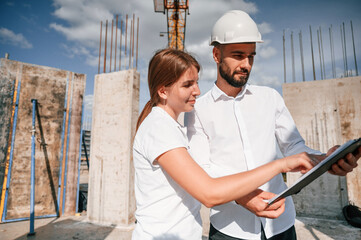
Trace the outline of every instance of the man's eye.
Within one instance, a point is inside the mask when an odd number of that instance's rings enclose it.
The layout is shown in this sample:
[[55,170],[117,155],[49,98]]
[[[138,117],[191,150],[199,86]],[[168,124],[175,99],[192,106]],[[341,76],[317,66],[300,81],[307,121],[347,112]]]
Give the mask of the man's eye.
[[242,55],[234,55],[234,58],[241,59],[245,57]]

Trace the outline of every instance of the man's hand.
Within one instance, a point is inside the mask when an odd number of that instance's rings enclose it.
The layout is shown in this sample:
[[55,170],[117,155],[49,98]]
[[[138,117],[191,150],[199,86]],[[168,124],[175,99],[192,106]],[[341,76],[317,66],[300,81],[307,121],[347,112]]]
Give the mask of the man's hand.
[[[361,146],[358,150],[353,153],[350,153],[346,155],[345,159],[341,159],[336,163],[332,165],[330,170],[328,172],[335,175],[344,176],[358,166],[357,162],[358,160],[361,156]],[[326,156],[330,155],[331,153],[337,149],[337,145],[329,150]]]
[[[361,147],[353,153],[351,153],[347,154],[345,158],[340,160],[332,165],[328,172],[334,175],[343,176],[344,176],[358,166],[357,162],[358,160],[361,156]],[[338,145],[335,146],[329,149],[326,155],[314,155],[310,154],[310,157],[315,164],[317,164],[323,160],[332,153],[340,146]]]
[[284,211],[285,209],[285,199],[282,199],[272,204],[272,205],[268,206],[267,202],[263,201],[266,200],[270,199],[275,196],[277,195],[275,194],[270,192],[266,192],[260,189],[256,189],[256,190],[245,196],[241,198],[236,200],[236,203],[242,206],[259,217],[271,218],[272,219],[279,217]]

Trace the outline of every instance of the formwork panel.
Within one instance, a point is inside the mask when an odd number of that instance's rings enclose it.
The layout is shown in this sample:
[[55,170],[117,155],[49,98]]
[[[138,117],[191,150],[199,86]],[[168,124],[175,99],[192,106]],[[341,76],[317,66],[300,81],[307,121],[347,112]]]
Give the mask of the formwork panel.
[[74,161],[79,159],[80,140],[81,126],[80,124],[82,115],[82,110],[83,94],[85,87],[85,74],[74,74],[73,79],[71,113],[71,120],[69,133],[70,133],[69,141],[68,158],[71,159],[75,159],[72,161],[68,161],[67,169],[66,190],[66,195],[65,204],[64,215],[71,215],[75,213],[76,205],[77,185],[75,184],[78,180],[78,161]]
[[[8,71],[7,71],[5,67],[0,67],[0,185],[0,189],[2,189],[4,180],[7,160],[7,152],[10,144],[9,140],[11,129],[11,121],[13,109],[13,98],[15,85],[16,75],[12,74]],[[3,194],[0,194],[0,203],[2,200]],[[3,64],[1,60],[0,66]]]
[[[351,139],[357,138],[361,136],[361,124],[359,120],[361,112],[361,102],[360,77],[345,78],[308,82],[291,83],[283,85],[283,94],[286,104],[292,115],[301,134],[305,140],[307,145],[322,152],[326,152],[331,147],[335,145],[342,144]],[[345,177],[339,177],[326,173],[317,179],[299,193],[293,197],[296,206],[296,210],[299,215],[306,215],[339,218],[343,218],[342,213],[342,207],[348,204],[349,200],[355,202],[359,201],[353,196],[359,196],[361,190],[359,180],[360,166],[351,174],[347,176],[347,183]],[[301,175],[297,173],[287,173],[287,180],[289,185],[296,181]]]
[[[69,143],[74,145],[62,158],[68,157],[68,162],[71,167],[72,172],[77,172],[78,155],[79,149],[73,149],[79,146],[81,117],[81,111],[82,99],[85,86],[85,75],[82,74],[77,78],[79,83],[71,83],[68,79],[74,79],[74,73],[68,71],[18,62],[9,60],[5,60],[6,64],[14,66],[21,72],[21,83],[19,97],[18,111],[13,152],[12,166],[9,170],[11,174],[10,182],[7,195],[6,208],[4,212],[6,220],[27,218],[30,214],[30,186],[31,146],[32,108],[32,104],[31,99],[37,99],[36,131],[35,140],[35,216],[56,215],[59,208],[58,203],[59,174],[62,157],[62,147],[66,147],[67,141],[61,142],[64,126],[68,125],[73,132],[69,135]],[[81,105],[75,107],[72,113],[66,107],[64,110],[64,104],[67,97],[72,95],[75,100],[72,104]],[[70,124],[63,121],[66,114],[68,114],[72,120]],[[77,181],[67,184],[71,190],[73,185],[77,186]],[[76,198],[76,192],[69,194],[75,196],[74,202]],[[76,86],[67,91],[70,85]],[[65,184],[61,178],[60,185]],[[72,212],[75,213],[75,207]],[[72,118],[72,114],[76,115]]]

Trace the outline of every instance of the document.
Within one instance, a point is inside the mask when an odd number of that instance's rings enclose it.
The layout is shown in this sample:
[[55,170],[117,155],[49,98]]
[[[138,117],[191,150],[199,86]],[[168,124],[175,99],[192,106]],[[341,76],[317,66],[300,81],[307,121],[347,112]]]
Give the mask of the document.
[[303,188],[309,184],[324,173],[330,169],[331,165],[335,163],[342,158],[343,158],[349,153],[351,153],[361,146],[361,138],[357,139],[351,140],[341,146],[317,165],[301,177],[291,186],[273,198],[268,201],[268,205],[272,204],[278,200],[297,193]]

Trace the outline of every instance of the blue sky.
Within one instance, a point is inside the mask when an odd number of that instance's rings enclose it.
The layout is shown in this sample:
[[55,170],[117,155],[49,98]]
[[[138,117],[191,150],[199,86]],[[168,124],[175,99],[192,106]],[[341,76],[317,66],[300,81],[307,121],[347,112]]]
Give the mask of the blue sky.
[[[361,73],[361,0],[349,0],[339,1],[333,0],[305,1],[285,0],[260,0],[254,1],[232,0],[190,0],[190,15],[187,15],[186,36],[185,46],[187,51],[192,53],[201,63],[200,84],[202,94],[211,88],[216,77],[216,69],[211,54],[212,48],[208,46],[212,25],[224,12],[234,9],[240,9],[249,13],[259,26],[264,42],[258,45],[256,58],[249,82],[254,84],[270,86],[282,93],[282,86],[284,79],[282,34],[285,29],[286,46],[287,81],[292,82],[290,35],[293,31],[295,58],[295,71],[296,81],[302,81],[299,42],[298,32],[302,31],[305,74],[306,80],[313,80],[310,44],[309,26],[312,27],[314,54],[317,79],[321,79],[319,57],[319,52],[317,44],[317,31],[321,26],[322,34],[326,78],[332,78],[329,31],[330,26],[332,25],[337,77],[342,77],[344,66],[341,41],[340,27],[344,22],[345,28],[348,69],[355,75],[355,67],[350,22],[352,20],[358,69]],[[6,52],[10,54],[10,59],[28,63],[47,66],[87,74],[85,97],[88,116],[91,112],[94,77],[98,70],[99,32],[100,21],[111,20],[117,14],[125,21],[125,14],[133,15],[140,18],[139,51],[138,70],[141,74],[140,107],[142,108],[149,97],[146,83],[147,65],[151,56],[156,50],[167,46],[167,38],[159,36],[159,32],[166,32],[166,16],[160,13],[154,13],[153,0],[55,0],[51,1],[41,0],[34,1],[24,0],[0,0],[0,57],[3,58]]]

